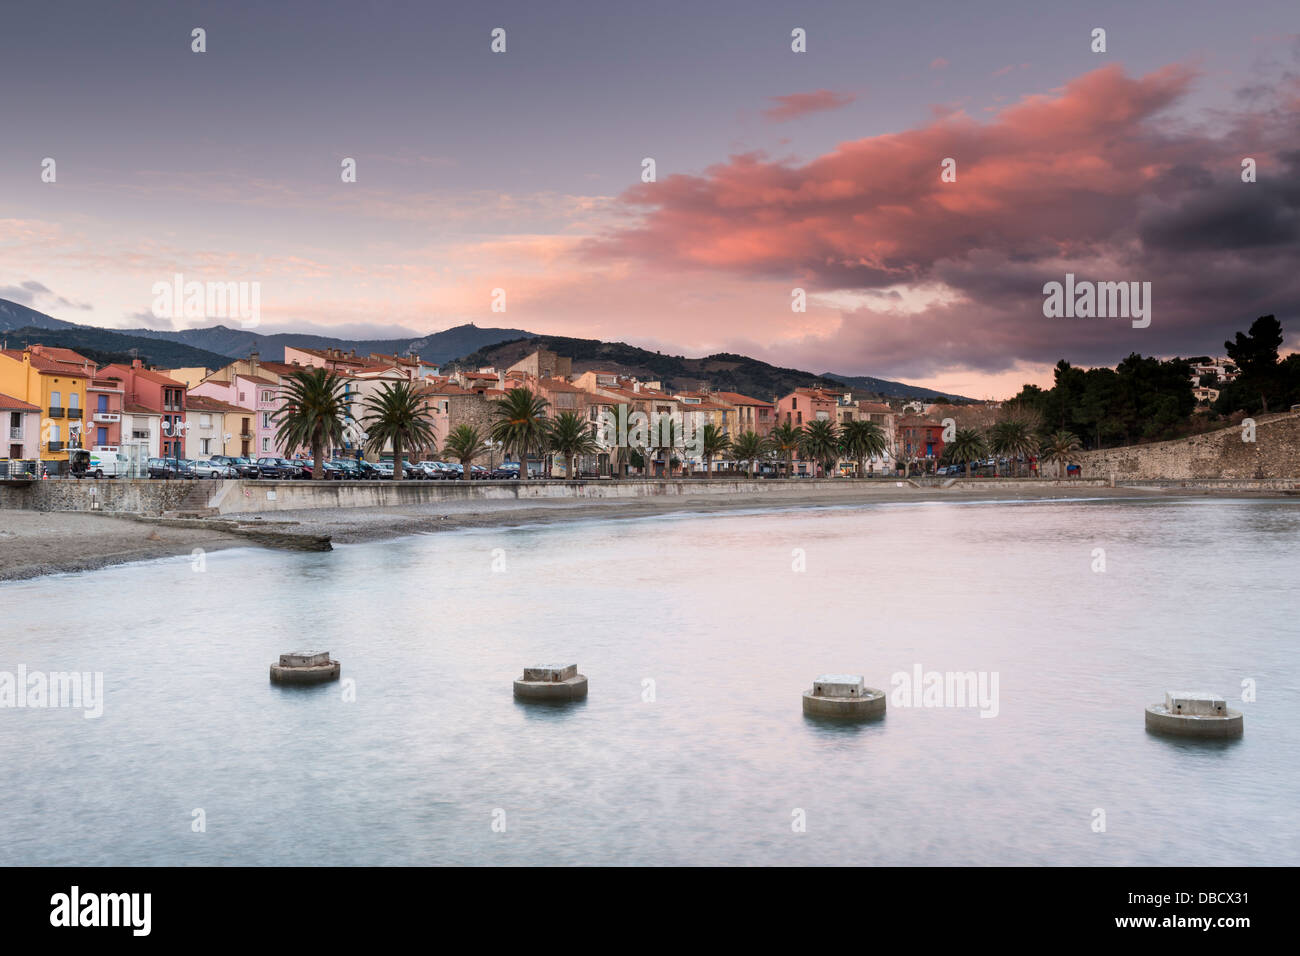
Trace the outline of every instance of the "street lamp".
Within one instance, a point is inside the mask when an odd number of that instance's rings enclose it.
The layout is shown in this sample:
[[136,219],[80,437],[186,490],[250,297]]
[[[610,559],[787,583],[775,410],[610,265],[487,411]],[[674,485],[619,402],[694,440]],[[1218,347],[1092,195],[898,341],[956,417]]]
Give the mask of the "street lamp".
[[489,452],[489,471],[495,471],[495,458],[496,450],[502,446],[502,442],[496,440],[488,439],[484,441],[483,445]]

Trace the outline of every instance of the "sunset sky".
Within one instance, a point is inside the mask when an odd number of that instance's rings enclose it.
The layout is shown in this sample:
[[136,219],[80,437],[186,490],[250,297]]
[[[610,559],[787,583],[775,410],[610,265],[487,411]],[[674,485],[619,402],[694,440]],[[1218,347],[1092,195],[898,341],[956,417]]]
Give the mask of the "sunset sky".
[[[1008,397],[1025,382],[1050,383],[1053,363],[1113,364],[1132,351],[1159,355],[1221,353],[1223,338],[1271,311],[1300,348],[1300,20],[1294,0],[1079,3],[699,3],[315,3],[302,5],[55,2],[10,6],[0,36],[0,294],[64,319],[115,328],[168,325],[150,313],[152,284],[172,278],[261,283],[262,328],[373,337],[423,334],[465,322],[614,340],[693,356],[734,350],[796,369],[889,377],[977,397]],[[1044,317],[1042,286],[1070,272],[1084,280],[1152,282],[1153,323]],[[207,53],[191,53],[191,28],[207,30]],[[808,290],[807,313],[790,311],[792,288]],[[1242,158],[1258,161],[1258,183],[1241,182]],[[1092,28],[1107,30],[1107,53],[1090,52]],[[506,28],[507,52],[489,51],[492,28]],[[790,51],[792,28],[807,30],[807,53]],[[939,181],[944,157],[957,159],[957,182]],[[40,181],[43,158],[57,160],[57,183]],[[357,183],[340,181],[344,157],[357,160]],[[492,289],[506,289],[507,312],[490,311]],[[657,182],[641,183],[642,158],[655,159]]]

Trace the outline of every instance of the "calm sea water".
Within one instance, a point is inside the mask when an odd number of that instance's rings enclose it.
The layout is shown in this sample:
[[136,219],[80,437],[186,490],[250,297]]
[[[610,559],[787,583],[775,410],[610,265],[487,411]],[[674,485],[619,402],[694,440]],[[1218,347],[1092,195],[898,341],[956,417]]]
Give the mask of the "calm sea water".
[[[1300,864],[1300,687],[1296,659],[1300,589],[1300,503],[1198,499],[893,505],[579,523],[565,526],[442,533],[305,555],[245,550],[209,554],[201,572],[186,557],[0,586],[0,671],[103,671],[106,701],[99,720],[71,710],[0,709],[0,864],[1242,864]],[[998,673],[998,716],[981,719],[978,709],[895,707],[879,722],[849,727],[804,719],[799,696],[821,672],[859,672],[876,688],[920,664],[924,670]],[[1208,689],[1239,700],[1245,678],[1257,685],[1240,742],[1168,740],[1145,733],[1142,709],[1169,688]],[[591,681],[587,702],[560,708],[515,703],[510,683],[527,663],[576,662]],[[354,702],[339,684],[289,690],[269,684],[266,669],[281,651],[328,648],[355,684]],[[207,831],[193,832],[194,810],[202,809]]]

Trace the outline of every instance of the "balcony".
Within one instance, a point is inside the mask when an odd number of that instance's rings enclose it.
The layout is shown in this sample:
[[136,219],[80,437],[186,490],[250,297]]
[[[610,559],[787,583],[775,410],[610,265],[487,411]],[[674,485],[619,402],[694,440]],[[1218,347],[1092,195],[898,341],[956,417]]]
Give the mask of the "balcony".
[[62,441],[51,441],[47,443],[48,450],[51,452],[60,452],[66,450],[66,443]]
[[50,406],[48,409],[48,418],[67,418],[66,409],[60,406]]
[[9,437],[11,441],[22,440],[24,431],[22,427],[11,427],[9,429]]
[[116,423],[120,421],[121,417],[119,413],[99,412],[94,412],[91,419],[96,423]]

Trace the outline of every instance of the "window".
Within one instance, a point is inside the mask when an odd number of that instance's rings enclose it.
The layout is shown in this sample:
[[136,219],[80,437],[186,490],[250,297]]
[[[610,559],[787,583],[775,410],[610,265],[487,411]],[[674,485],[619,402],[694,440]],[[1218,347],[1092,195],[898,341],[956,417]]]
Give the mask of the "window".
[[96,429],[96,444],[102,446],[107,444],[107,428],[101,426]]
[[49,440],[52,444],[61,441],[61,430],[59,424],[52,424],[50,427],[50,436]]
[[262,390],[262,401],[267,402],[273,401],[272,391],[268,390]]
[[267,428],[271,427],[271,416],[269,412],[264,412],[262,418],[262,427]]
[[60,391],[55,390],[50,392],[50,404],[51,408],[62,408],[62,395]]
[[262,451],[266,452],[270,452],[270,439],[267,437],[263,437],[262,442]]
[[210,444],[213,439],[203,438],[200,441],[200,453],[204,455],[209,455],[211,452]]
[[239,401],[241,402],[245,401],[245,394],[242,390],[239,393]]
[[211,415],[205,413],[200,415],[200,419],[199,421],[200,427],[210,428],[212,424]]
[[101,394],[97,398],[97,411],[100,413],[106,413],[108,409],[108,405],[107,404],[108,400],[106,395]]
[[69,395],[69,407],[74,410],[79,408],[79,394],[75,392],[71,392]]

